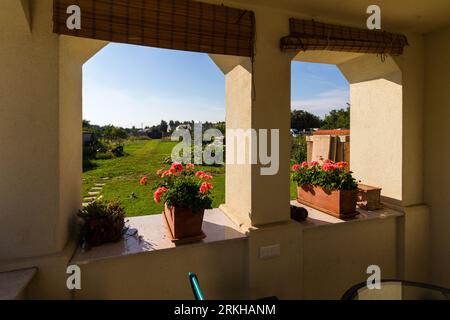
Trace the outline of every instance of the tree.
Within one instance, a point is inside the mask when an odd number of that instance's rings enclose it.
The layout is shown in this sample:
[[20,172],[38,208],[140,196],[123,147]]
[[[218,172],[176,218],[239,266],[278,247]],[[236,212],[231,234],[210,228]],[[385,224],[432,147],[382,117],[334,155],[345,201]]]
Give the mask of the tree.
[[224,122],[219,122],[214,125],[215,130],[216,129],[217,129],[222,132],[223,135],[226,136],[226,123]]
[[321,127],[322,123],[321,119],[317,116],[306,111],[302,110],[294,110],[291,114],[291,128],[297,129],[299,130],[303,130],[311,128],[317,128]]
[[173,120],[170,120],[168,125],[171,132],[175,131],[177,126]]
[[326,116],[323,122],[322,129],[329,129],[327,130],[336,129],[350,129],[350,108],[345,109],[333,110],[332,110],[329,115]]
[[128,138],[128,135],[125,129],[118,127],[113,127],[112,132],[112,138],[115,140],[124,140]]
[[160,131],[164,133],[167,133],[168,129],[168,123],[166,121],[162,120],[159,126]]

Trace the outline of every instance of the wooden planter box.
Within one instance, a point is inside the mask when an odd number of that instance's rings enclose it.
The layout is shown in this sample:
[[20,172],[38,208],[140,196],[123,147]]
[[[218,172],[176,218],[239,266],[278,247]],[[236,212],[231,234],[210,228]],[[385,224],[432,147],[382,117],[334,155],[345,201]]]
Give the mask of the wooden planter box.
[[382,208],[381,201],[381,188],[374,187],[366,185],[360,184],[358,186],[359,193],[358,194],[358,206],[362,209],[372,211],[378,210]]
[[331,215],[342,219],[354,217],[359,214],[356,210],[358,190],[349,190],[331,191],[309,185],[298,187],[298,202],[324,212]]
[[193,213],[191,209],[184,208],[170,207],[166,204],[164,210],[163,216],[166,224],[168,228],[171,241],[178,244],[198,241],[206,237],[202,230],[203,219],[204,215],[204,211],[197,213]]

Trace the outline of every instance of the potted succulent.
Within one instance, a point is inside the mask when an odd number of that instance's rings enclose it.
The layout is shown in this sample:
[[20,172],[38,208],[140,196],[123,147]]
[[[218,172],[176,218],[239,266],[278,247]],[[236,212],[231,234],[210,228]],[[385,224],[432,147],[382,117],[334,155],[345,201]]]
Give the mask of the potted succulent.
[[358,182],[353,178],[351,170],[349,172],[348,164],[344,162],[335,163],[327,159],[322,165],[317,162],[312,162],[310,166],[307,162],[294,165],[292,171],[293,180],[297,183],[298,197],[298,202],[312,207],[334,216],[341,218],[348,218],[358,214],[356,210],[358,191]]
[[82,219],[81,236],[81,240],[84,245],[92,246],[98,246],[105,243],[119,241],[122,237],[125,224],[125,211],[119,204],[114,202],[108,203],[101,201],[94,201],[78,212],[78,216]]
[[154,200],[157,203],[164,203],[164,210],[163,214],[164,220],[170,232],[171,240],[176,243],[183,243],[197,241],[205,238],[202,228],[204,213],[205,209],[212,209],[212,198],[211,191],[214,187],[212,183],[213,177],[205,172],[196,170],[194,165],[190,164],[184,166],[178,163],[173,163],[169,170],[165,171],[162,170],[158,171],[159,181],[155,187]]

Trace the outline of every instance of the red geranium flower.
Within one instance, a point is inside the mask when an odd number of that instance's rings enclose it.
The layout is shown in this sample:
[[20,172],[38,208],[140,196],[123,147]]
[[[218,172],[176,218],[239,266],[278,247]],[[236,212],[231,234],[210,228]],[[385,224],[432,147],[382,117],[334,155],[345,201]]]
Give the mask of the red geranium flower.
[[181,173],[183,170],[183,165],[179,163],[173,163],[169,171],[173,174]]
[[327,163],[325,163],[322,167],[323,170],[326,171],[331,171],[335,169],[336,169],[336,165],[332,164],[334,163],[329,162]]
[[148,180],[147,176],[143,176],[145,177],[142,177],[140,181],[140,185],[145,186],[147,185],[148,181]]
[[165,177],[172,175],[172,173],[169,169],[168,171],[163,172],[161,176],[162,177],[164,178]]
[[195,175],[197,177],[201,179],[206,180],[208,181],[213,179],[213,176],[209,175],[202,171],[198,171]]
[[336,162],[336,167],[342,169],[346,168],[348,167],[348,163],[346,162],[338,162],[337,164]]
[[157,189],[154,194],[154,201],[159,204],[161,201],[161,196],[168,191],[168,189],[164,187],[161,187]]
[[298,171],[300,169],[300,165],[299,164],[295,164],[294,166],[293,164],[292,171]]
[[308,163],[306,161],[302,163],[302,168],[304,168],[308,167]]
[[205,172],[201,171],[197,171],[199,172],[196,172],[195,176],[201,178],[205,175]]
[[200,192],[203,194],[207,193],[208,191],[213,189],[214,188],[212,184],[207,182],[206,182],[202,183],[202,184],[200,188]]

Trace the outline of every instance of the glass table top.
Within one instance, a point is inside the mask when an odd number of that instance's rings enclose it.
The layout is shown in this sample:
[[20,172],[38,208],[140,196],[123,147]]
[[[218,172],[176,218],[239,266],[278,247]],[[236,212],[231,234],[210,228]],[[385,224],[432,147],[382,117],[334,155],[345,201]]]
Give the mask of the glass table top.
[[404,281],[396,280],[386,280],[381,282],[381,289],[369,289],[365,283],[360,284],[348,290],[342,300],[450,300],[450,290],[448,289],[427,284]]

